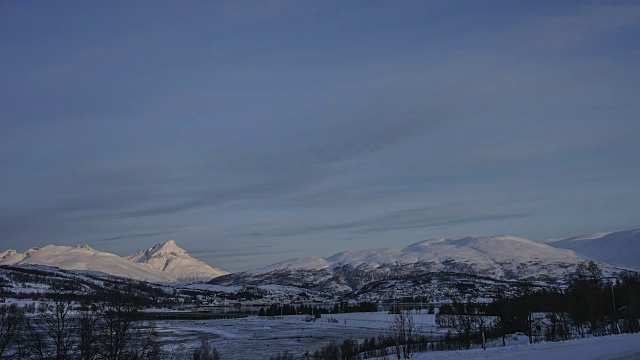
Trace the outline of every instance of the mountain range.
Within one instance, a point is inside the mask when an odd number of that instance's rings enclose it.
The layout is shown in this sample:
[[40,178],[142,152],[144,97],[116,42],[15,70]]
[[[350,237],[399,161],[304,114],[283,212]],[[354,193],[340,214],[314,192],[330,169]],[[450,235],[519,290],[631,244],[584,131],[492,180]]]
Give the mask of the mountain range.
[[577,264],[591,260],[599,262],[604,270],[610,273],[629,267],[640,269],[640,229],[617,232],[590,234],[550,240],[542,243],[507,235],[487,237],[473,236],[426,240],[405,247],[341,252],[326,258],[316,257],[306,257],[287,260],[266,267],[233,274],[214,268],[203,262],[192,257],[172,239],[126,257],[95,250],[87,245],[67,246],[48,245],[41,248],[32,248],[22,253],[10,249],[0,253],[0,265],[44,265],[69,270],[96,271],[112,275],[153,282],[192,282],[209,281],[213,284],[224,285],[251,285],[272,284],[298,286],[304,288],[342,292],[350,292],[361,288],[369,283],[401,276],[417,276],[422,274],[440,272],[465,274],[503,280],[556,281],[566,279],[567,275],[574,271]]
[[48,245],[41,248],[32,248],[22,253],[12,249],[0,253],[0,265],[40,265],[51,266],[69,270],[86,270],[106,273],[111,275],[153,282],[184,282],[207,281],[215,277],[228,274],[222,270],[214,268],[203,262],[192,257],[183,249],[178,247],[174,240],[169,240],[127,257],[121,257],[117,255],[96,250],[87,245],[67,246]]
[[[465,274],[502,280],[555,282],[564,280],[574,271],[579,263],[589,261],[588,257],[582,256],[572,250],[550,246],[552,244],[565,244],[560,242],[545,244],[517,237],[504,235],[489,237],[475,236],[426,240],[401,248],[391,248],[371,250],[341,252],[327,258],[311,257],[291,259],[262,268],[215,278],[210,283],[219,285],[262,284],[267,283],[341,292],[349,292],[357,290],[369,283],[404,276],[415,276],[423,274],[440,272]],[[600,267],[608,274],[624,269],[601,262]],[[618,239],[623,235],[613,236],[609,234],[609,239]],[[601,242],[599,246],[607,246]],[[635,232],[636,239],[639,232]]]

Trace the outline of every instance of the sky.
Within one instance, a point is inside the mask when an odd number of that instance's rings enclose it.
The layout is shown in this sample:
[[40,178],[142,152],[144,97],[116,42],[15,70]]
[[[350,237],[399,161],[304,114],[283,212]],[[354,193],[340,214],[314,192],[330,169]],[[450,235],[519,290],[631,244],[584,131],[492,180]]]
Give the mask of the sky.
[[35,246],[87,244],[98,250],[127,255],[171,238],[195,257],[226,271],[241,271],[300,256],[328,256],[339,251],[405,246],[428,238],[508,234],[538,241],[583,233],[640,228],[640,4],[634,1],[344,1],[266,0],[262,1],[1,1],[0,8],[0,248],[22,251]]

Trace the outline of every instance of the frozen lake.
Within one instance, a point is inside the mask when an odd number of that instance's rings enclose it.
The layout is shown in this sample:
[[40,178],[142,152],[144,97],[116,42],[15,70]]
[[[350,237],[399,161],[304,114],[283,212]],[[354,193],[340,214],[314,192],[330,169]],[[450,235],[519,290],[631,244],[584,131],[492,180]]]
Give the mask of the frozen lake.
[[[305,316],[261,317],[252,317],[237,319],[207,320],[177,320],[156,322],[161,340],[168,348],[182,346],[186,350],[191,350],[199,346],[201,339],[210,339],[212,346],[217,348],[223,359],[257,359],[268,358],[286,350],[300,358],[307,350],[311,353],[327,344],[332,340],[339,342],[349,338],[361,340],[388,332],[393,316],[385,312],[357,313],[326,315],[313,322],[305,322]],[[415,323],[425,335],[440,335],[435,327],[435,316],[427,314],[414,314]],[[328,320],[333,318],[338,322],[332,322]]]

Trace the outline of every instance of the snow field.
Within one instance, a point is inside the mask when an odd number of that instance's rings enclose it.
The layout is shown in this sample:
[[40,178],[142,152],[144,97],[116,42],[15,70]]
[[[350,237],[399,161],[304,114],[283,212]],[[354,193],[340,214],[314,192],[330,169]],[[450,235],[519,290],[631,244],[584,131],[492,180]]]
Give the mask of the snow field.
[[459,359],[478,360],[482,359],[499,360],[515,359],[520,360],[569,360],[573,359],[586,360],[635,360],[640,359],[640,334],[623,334],[558,342],[545,342],[531,345],[526,344],[489,348],[485,351],[481,349],[439,352],[430,352],[419,354],[413,359],[420,360],[440,360]]

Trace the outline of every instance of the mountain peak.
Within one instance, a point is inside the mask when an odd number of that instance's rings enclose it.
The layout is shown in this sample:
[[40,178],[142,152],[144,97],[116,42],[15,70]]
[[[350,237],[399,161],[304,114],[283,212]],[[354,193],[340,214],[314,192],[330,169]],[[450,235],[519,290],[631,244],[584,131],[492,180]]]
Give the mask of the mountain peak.
[[190,256],[184,249],[180,248],[174,240],[168,240],[161,243],[155,245],[147,249],[134,254],[126,258],[132,261],[137,262],[144,263],[151,259],[161,257],[166,258],[177,257],[181,255]]
[[185,250],[178,246],[175,240],[168,240],[154,246],[148,250],[157,253],[168,253],[172,252],[177,253],[182,253],[186,254],[187,252]]
[[141,251],[126,258],[134,263],[141,263],[160,271],[174,275],[178,279],[196,279],[208,280],[215,277],[226,274],[226,272],[211,267],[207,264],[190,256],[184,249],[180,248],[174,240],[168,240],[161,243],[157,244],[146,250]]
[[94,251],[96,250],[92,248],[88,245],[84,244],[79,244],[75,246],[75,249],[78,249],[90,251]]

